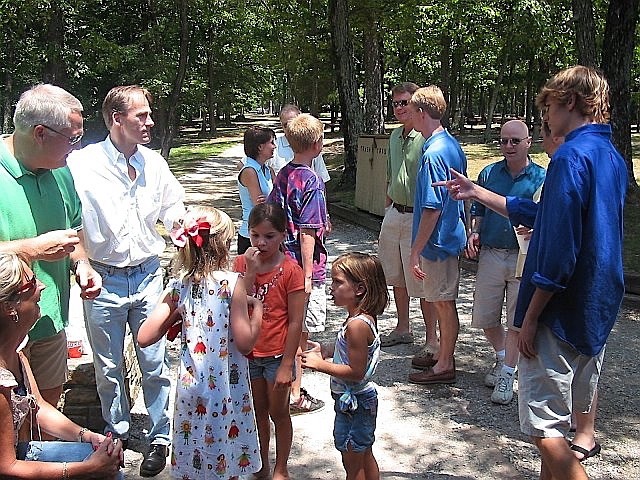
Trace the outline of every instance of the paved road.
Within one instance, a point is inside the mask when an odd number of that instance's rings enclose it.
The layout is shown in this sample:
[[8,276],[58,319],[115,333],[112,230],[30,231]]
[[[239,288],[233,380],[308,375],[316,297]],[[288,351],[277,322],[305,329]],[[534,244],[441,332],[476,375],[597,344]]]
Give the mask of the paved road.
[[[379,385],[380,405],[376,443],[373,448],[385,479],[536,479],[539,466],[537,451],[518,430],[517,401],[507,406],[496,406],[489,403],[490,390],[481,385],[484,373],[491,363],[491,352],[483,337],[469,328],[474,278],[470,273],[463,273],[458,304],[461,326],[457,352],[458,382],[452,386],[425,388],[406,383],[411,355],[418,350],[418,345],[396,346],[383,351],[376,378]],[[598,437],[603,444],[603,454],[590,463],[589,472],[591,479],[640,478],[640,433],[637,366],[638,343],[636,332],[638,325],[636,312],[626,311],[610,340],[609,363],[603,385]],[[292,478],[330,480],[344,477],[339,455],[332,443],[333,413],[326,375],[305,373],[303,383],[313,394],[327,402],[328,407],[316,413],[294,417],[294,442],[289,464]],[[235,178],[235,165],[243,150],[237,146],[221,156],[207,160],[192,171],[179,177],[187,192],[187,204],[211,204],[226,211],[235,219],[241,217]],[[375,253],[375,236],[367,230],[336,219],[328,245],[331,261],[340,253],[357,250]],[[141,437],[126,454],[126,478],[137,478],[140,459],[146,447]],[[318,341],[333,341],[344,316],[342,310],[329,306],[327,331],[317,337]],[[393,303],[379,320],[380,330],[385,332],[396,322]],[[143,405],[139,398],[134,409],[136,422],[133,428],[142,431],[146,419]],[[411,303],[414,330],[419,337],[424,334],[416,303]],[[168,469],[156,478],[163,480],[170,478]],[[171,353],[176,357],[176,346]]]

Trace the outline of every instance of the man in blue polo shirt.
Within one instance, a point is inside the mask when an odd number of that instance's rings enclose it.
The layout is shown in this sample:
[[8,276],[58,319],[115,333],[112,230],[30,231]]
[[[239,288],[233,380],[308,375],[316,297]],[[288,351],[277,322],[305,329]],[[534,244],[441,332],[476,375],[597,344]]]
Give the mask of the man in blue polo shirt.
[[[485,336],[494,349],[496,356],[494,367],[485,375],[484,384],[494,389],[490,401],[500,404],[507,404],[513,399],[513,383],[518,356],[517,341],[518,335],[513,323],[516,302],[520,282],[516,275],[516,266],[519,250],[513,228],[509,220],[478,202],[473,202],[471,206],[471,230],[468,237],[466,253],[469,258],[479,257],[473,306],[472,327],[483,329]],[[479,173],[478,185],[503,196],[514,196],[531,199],[544,182],[545,169],[533,163],[528,154],[531,143],[527,125],[519,119],[505,122],[501,129],[500,146],[504,159],[487,166]],[[507,304],[506,321],[507,331],[501,324],[502,311],[505,295]]]
[[463,204],[450,198],[445,187],[433,187],[433,182],[450,179],[450,167],[465,173],[467,164],[466,158],[458,142],[441,124],[441,119],[446,109],[446,104],[441,89],[432,85],[417,90],[412,96],[409,104],[414,116],[414,128],[426,138],[422,158],[418,169],[413,216],[413,238],[409,263],[415,276],[423,281],[425,300],[433,304],[439,321],[440,337],[440,348],[438,353],[418,366],[413,361],[411,366],[425,370],[409,374],[409,382],[425,385],[433,384],[454,383],[456,379],[454,352],[459,329],[459,321],[456,305],[459,282],[458,257],[466,245]]

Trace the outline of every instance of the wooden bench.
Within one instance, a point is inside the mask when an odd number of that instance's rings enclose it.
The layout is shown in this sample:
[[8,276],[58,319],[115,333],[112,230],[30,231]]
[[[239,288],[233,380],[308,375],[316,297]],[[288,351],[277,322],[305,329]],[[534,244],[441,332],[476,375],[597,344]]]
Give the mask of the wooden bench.
[[327,122],[329,123],[325,123],[325,128],[328,128],[332,134],[336,130],[340,130],[340,123],[338,122]]

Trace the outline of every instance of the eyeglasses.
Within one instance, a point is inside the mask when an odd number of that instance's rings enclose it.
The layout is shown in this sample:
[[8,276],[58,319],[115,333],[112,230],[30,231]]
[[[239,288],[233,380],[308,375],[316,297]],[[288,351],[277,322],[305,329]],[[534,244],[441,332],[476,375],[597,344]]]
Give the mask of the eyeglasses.
[[401,100],[397,101],[392,101],[392,104],[393,108],[404,107],[405,107],[409,104],[409,100]]
[[500,142],[501,145],[505,146],[511,143],[511,145],[515,146],[519,145],[522,141],[527,139],[529,137],[525,137],[523,138],[500,138],[499,142]]
[[8,301],[15,301],[26,294],[30,294],[34,292],[37,284],[37,280],[35,274],[33,274],[31,279],[28,279],[26,283],[17,289],[9,296]]
[[84,133],[82,133],[69,137],[63,133],[56,130],[46,125],[42,124],[43,127],[53,132],[66,138],[71,146],[72,146],[78,143],[83,137]]

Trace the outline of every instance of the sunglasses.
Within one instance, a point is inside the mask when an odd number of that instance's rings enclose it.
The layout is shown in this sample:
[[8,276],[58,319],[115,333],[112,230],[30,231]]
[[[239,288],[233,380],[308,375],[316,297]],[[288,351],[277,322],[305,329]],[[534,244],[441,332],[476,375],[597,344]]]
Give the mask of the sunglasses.
[[43,124],[42,127],[64,137],[68,140],[70,146],[72,146],[78,143],[82,138],[84,134],[85,133],[78,134],[71,137],[69,137],[63,133],[56,130],[51,127],[48,126]]
[[505,146],[511,143],[511,145],[516,146],[520,144],[524,139],[525,141],[527,137],[523,138],[500,138],[499,142],[500,142],[501,145]]
[[30,280],[29,278],[26,283],[14,291],[9,297],[9,301],[15,301],[26,294],[31,294],[36,290],[37,280],[35,274],[33,274]]
[[404,107],[405,107],[409,104],[409,100],[401,100],[397,101],[392,101],[392,104],[393,108]]

